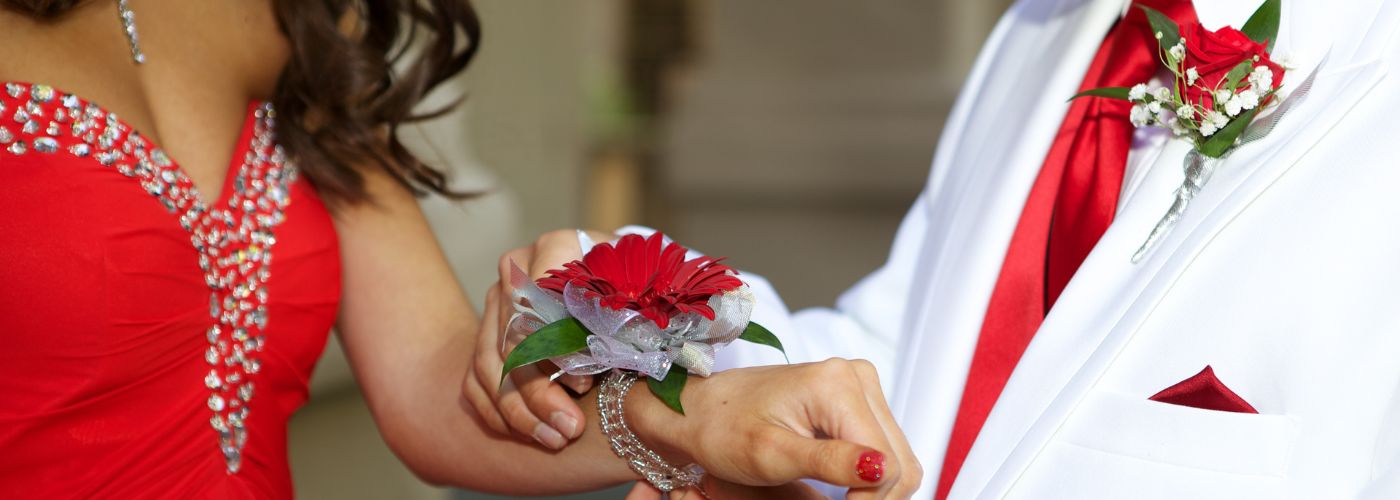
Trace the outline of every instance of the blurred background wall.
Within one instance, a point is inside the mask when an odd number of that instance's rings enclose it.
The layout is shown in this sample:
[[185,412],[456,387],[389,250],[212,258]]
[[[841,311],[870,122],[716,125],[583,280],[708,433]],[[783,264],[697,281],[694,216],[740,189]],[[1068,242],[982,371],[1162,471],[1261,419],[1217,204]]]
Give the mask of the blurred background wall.
[[[706,253],[729,256],[733,265],[769,278],[793,308],[830,304],[839,292],[882,262],[897,224],[922,185],[942,123],[980,44],[1010,0],[475,0],[486,35],[479,56],[466,75],[432,99],[436,104],[466,92],[466,106],[412,132],[415,150],[454,172],[457,187],[488,193],[464,204],[429,198],[422,203],[458,277],[475,301],[494,280],[496,256],[544,231],[564,227],[612,228],[631,223],[649,224]],[[291,455],[298,496],[311,499],[484,499],[492,496],[427,487],[403,468],[381,442],[337,345],[331,345],[316,372],[311,402],[291,422]],[[572,498],[622,498],[626,487]]]

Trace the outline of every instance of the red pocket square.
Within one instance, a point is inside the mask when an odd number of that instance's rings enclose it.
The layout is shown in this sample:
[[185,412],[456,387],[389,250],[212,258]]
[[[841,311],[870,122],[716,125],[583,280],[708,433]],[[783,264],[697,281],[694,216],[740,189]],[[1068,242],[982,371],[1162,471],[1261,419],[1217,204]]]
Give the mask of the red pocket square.
[[1208,365],[1199,373],[1159,392],[1148,399],[1165,403],[1204,409],[1230,412],[1258,414],[1255,408],[1221,382],[1215,375],[1212,368]]

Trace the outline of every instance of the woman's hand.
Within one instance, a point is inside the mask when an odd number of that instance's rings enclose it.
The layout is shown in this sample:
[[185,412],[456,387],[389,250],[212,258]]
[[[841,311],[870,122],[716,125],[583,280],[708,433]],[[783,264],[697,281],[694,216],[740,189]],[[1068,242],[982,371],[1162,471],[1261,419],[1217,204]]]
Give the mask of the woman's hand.
[[[463,382],[463,394],[486,424],[497,433],[529,438],[551,449],[561,449],[582,434],[586,421],[575,400],[562,387],[548,379],[558,368],[546,361],[515,370],[501,383],[505,355],[514,345],[503,345],[504,331],[515,311],[511,302],[513,290],[510,286],[512,268],[518,266],[533,279],[543,277],[548,270],[562,268],[564,264],[582,257],[578,233],[573,230],[558,230],[542,235],[533,245],[508,251],[499,261],[500,280],[488,290],[475,348],[474,366]],[[567,375],[557,380],[579,395],[592,388],[593,378]],[[607,233],[588,232],[595,241],[605,241],[611,238]]]

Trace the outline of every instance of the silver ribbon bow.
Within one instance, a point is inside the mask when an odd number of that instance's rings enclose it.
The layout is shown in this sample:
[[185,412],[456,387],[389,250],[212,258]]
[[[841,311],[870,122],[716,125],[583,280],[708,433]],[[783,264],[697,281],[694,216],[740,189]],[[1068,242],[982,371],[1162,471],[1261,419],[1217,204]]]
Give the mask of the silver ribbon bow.
[[1243,132],[1229,152],[1219,158],[1209,158],[1193,148],[1186,156],[1183,163],[1184,175],[1183,183],[1175,192],[1175,200],[1167,212],[1154,227],[1144,242],[1132,256],[1131,261],[1136,264],[1142,260],[1156,245],[1159,241],[1175,227],[1190,203],[1209,181],[1215,171],[1236,148],[1261,139],[1270,134],[1283,116],[1305,98],[1311,88],[1318,71],[1314,69],[1309,75],[1289,97],[1281,102],[1277,110],[1265,118],[1253,123]]
[[570,317],[577,319],[593,334],[586,339],[587,348],[575,353],[550,359],[565,373],[573,375],[592,375],[616,368],[638,372],[663,381],[673,364],[685,368],[691,375],[708,376],[712,373],[717,349],[737,339],[747,327],[756,299],[746,286],[710,298],[708,305],[716,312],[713,320],[691,311],[673,316],[664,330],[635,310],[607,308],[597,297],[589,298],[586,290],[569,283],[562,294],[542,289],[521,270],[512,266],[513,304],[516,311],[507,326],[502,352],[545,325]]

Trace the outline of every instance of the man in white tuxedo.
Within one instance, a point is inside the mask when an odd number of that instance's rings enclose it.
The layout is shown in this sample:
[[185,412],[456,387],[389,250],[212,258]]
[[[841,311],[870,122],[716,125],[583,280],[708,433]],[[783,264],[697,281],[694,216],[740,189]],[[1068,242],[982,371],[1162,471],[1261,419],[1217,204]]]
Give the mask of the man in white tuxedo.
[[[1217,170],[1170,231],[1136,264],[1131,258],[1174,199],[1190,144],[1164,131],[1138,130],[1119,146],[1095,128],[1088,153],[1070,137],[1114,117],[1065,102],[1114,60],[1100,61],[1130,5],[1123,0],[1020,0],[1000,21],[978,59],[940,140],[928,184],[902,224],[888,262],[843,295],[834,308],[789,312],[763,280],[748,276],[761,300],[754,319],[780,335],[794,361],[839,357],[871,359],[878,368],[896,416],[926,471],[918,496],[956,499],[1077,498],[1400,498],[1400,229],[1400,163],[1395,158],[1400,100],[1399,0],[1284,0],[1274,59],[1288,68],[1280,96],[1286,100],[1311,76],[1310,88],[1266,138],[1240,146]],[[1197,0],[1194,14],[1207,29],[1242,25],[1262,0]],[[723,367],[781,363],[783,358],[762,348],[737,345],[720,352]],[[1112,182],[1106,219],[1102,196],[1086,201],[1078,195]],[[1093,152],[1124,147],[1114,172],[1110,161]],[[1088,177],[1095,188],[1065,188]],[[1080,242],[1055,249],[1063,235]],[[1088,160],[1098,169],[1074,173]]]

